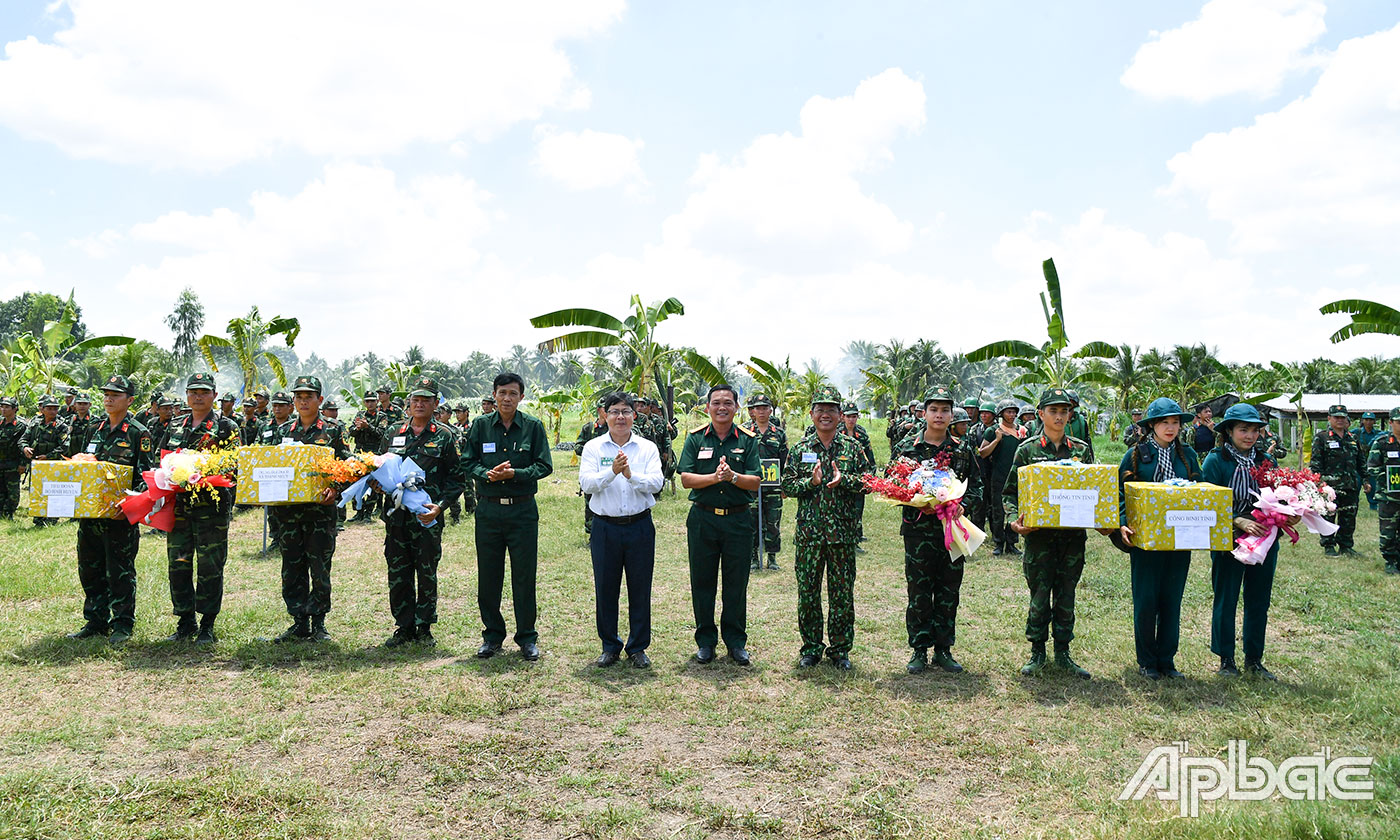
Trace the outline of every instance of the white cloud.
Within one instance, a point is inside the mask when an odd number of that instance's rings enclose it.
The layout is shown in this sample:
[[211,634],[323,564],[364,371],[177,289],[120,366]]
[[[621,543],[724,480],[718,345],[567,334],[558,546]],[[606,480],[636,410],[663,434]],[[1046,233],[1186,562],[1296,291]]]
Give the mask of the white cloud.
[[287,149],[334,157],[394,153],[415,142],[450,143],[462,137],[486,138],[517,122],[537,119],[545,109],[587,107],[590,98],[559,43],[600,33],[621,16],[623,0],[542,0],[514,3],[462,3],[455,0],[410,0],[389,4],[360,0],[249,0],[236,6],[168,0],[67,0],[73,22],[46,43],[31,37],[7,44],[0,66],[0,121],[25,136],[55,144],[72,156],[174,168],[215,170]]
[[713,155],[703,156],[691,180],[696,188],[682,210],[665,221],[662,233],[667,244],[720,254],[775,271],[823,272],[906,250],[914,237],[914,226],[862,190],[857,177],[893,160],[892,143],[901,135],[920,130],[926,121],[924,87],[897,69],[889,69],[860,83],[853,95],[836,99],[814,96],[800,110],[801,134],[769,134],[758,137],[728,164]]
[[1342,42],[1311,92],[1275,112],[1259,115],[1252,125],[1206,136],[1167,162],[1174,177],[1166,193],[1199,195],[1204,201],[1210,217],[1232,224],[1234,241],[1242,250],[1263,251],[1293,248],[1304,242],[1323,243],[1331,247],[1372,247],[1393,253],[1400,243],[1394,232],[1400,227],[1400,125],[1400,25],[1388,30]]
[[1304,52],[1325,32],[1325,3],[1314,0],[1212,0],[1203,6],[1198,18],[1162,34],[1141,46],[1121,78],[1122,85],[1152,98],[1179,98],[1198,103],[1233,94],[1246,94],[1261,98],[1277,93],[1286,76],[1317,64],[1319,59]]
[[[173,301],[181,288],[192,286],[210,311],[209,324],[216,325],[256,304],[265,312],[300,317],[311,348],[332,359],[365,351],[370,332],[385,330],[394,335],[393,353],[413,343],[431,344],[419,336],[419,329],[443,341],[461,342],[461,334],[451,328],[465,317],[478,285],[490,286],[502,273],[494,260],[479,253],[474,242],[488,229],[490,196],[471,181],[457,176],[428,176],[400,183],[392,171],[376,166],[343,164],[326,166],[323,176],[292,197],[265,192],[253,193],[246,209],[218,209],[204,216],[175,211],[130,229],[131,240],[166,253],[156,264],[132,267],[117,287],[120,295]],[[149,323],[138,334],[164,334],[158,323],[163,311],[141,314]],[[495,288],[513,295],[513,284],[499,284]]]
[[40,278],[44,273],[44,267],[41,257],[29,251],[21,249],[16,249],[11,251],[0,251],[0,280],[24,280]]
[[645,181],[637,155],[644,145],[640,139],[630,139],[621,135],[588,130],[580,132],[561,131],[552,126],[541,125],[534,130],[536,149],[534,165],[541,174],[556,180],[573,190],[585,190],[613,186],[627,182],[639,184]]
[[116,230],[108,229],[99,233],[80,238],[70,239],[68,243],[70,247],[78,249],[92,259],[104,259],[111,256],[115,251],[115,246],[126,238]]

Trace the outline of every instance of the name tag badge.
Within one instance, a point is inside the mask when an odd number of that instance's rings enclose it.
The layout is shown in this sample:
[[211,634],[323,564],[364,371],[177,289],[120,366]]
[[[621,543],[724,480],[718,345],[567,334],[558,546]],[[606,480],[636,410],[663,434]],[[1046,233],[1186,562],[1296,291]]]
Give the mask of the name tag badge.
[[483,454],[496,453],[496,442],[486,442],[482,444],[482,450]]
[[814,464],[819,462],[819,456],[815,452],[804,452],[802,455],[802,463],[807,464]]
[[1340,445],[1338,441],[1328,441],[1328,448],[1335,449],[1340,448]]
[[713,448],[705,448],[698,451],[696,456],[698,460],[707,460],[713,457]]
[[263,433],[261,437],[267,438],[271,438],[273,434],[274,433],[270,430]]
[[284,437],[280,440],[282,445],[287,445],[295,443],[294,439],[289,437]]
[[744,453],[744,448],[736,448],[731,450],[731,454],[739,455]]
[[614,461],[613,457],[608,456],[600,458],[600,465],[603,467],[611,467]]
[[1400,450],[1392,450],[1387,452],[1387,456],[1390,458],[1400,458]]
[[394,447],[403,447],[406,443],[406,435],[398,435],[393,438],[391,444]]
[[[86,451],[87,454],[95,454],[97,450],[97,442],[93,442],[88,444]],[[1396,453],[1392,453],[1393,456]]]

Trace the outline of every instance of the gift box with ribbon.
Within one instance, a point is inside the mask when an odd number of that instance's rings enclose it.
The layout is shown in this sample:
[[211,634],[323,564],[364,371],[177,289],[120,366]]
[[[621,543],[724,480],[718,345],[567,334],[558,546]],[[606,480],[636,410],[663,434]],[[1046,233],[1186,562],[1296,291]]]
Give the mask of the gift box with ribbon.
[[1094,529],[1117,528],[1119,524],[1117,466],[1061,461],[1035,463],[1020,467],[1017,474],[1018,488],[1018,507],[1026,526],[1056,529]]
[[113,519],[122,517],[120,505],[131,485],[133,468],[102,461],[35,461],[31,467],[31,486],[29,512],[34,517],[89,519]]
[[1231,550],[1234,546],[1232,528],[1232,492],[1230,488],[1200,482],[1172,481],[1168,482],[1125,482],[1124,489],[1127,523],[1133,532],[1131,539],[1134,546],[1151,551],[1194,550]]
[[235,503],[251,505],[273,505],[321,503],[324,490],[330,485],[325,472],[325,465],[334,459],[334,451],[329,447],[296,444],[241,446],[237,451],[237,486]]

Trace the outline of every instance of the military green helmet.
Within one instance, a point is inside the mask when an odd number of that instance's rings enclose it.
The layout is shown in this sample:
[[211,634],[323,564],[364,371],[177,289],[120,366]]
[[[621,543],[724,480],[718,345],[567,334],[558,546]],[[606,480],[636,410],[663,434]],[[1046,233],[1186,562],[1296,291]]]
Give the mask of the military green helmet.
[[962,406],[964,409],[969,410],[969,415],[979,410],[979,402],[977,398],[973,397],[969,397],[964,400]]
[[810,406],[815,406],[821,404],[833,404],[839,407],[843,402],[840,391],[834,386],[829,384],[818,387],[813,394],[810,401]]
[[978,411],[984,411],[996,414],[996,405],[992,402],[988,401],[982,403]]
[[997,404],[996,413],[1000,414],[1008,409],[1017,410],[1019,409],[1019,402],[1013,398],[1007,398],[1002,400]]
[[1067,390],[1062,388],[1051,387],[1046,389],[1042,394],[1038,402],[1037,407],[1042,409],[1052,405],[1069,405],[1073,406],[1074,402]]
[[960,406],[958,406],[953,409],[953,423],[967,422],[971,423],[971,419],[965,408]]

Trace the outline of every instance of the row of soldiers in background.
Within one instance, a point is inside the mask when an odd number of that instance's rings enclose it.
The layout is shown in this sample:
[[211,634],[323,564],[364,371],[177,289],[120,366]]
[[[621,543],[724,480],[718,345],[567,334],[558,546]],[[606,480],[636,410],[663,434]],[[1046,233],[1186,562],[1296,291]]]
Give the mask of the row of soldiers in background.
[[[676,472],[676,461],[672,443],[678,435],[677,421],[674,416],[667,417],[666,411],[659,401],[646,397],[637,397],[634,401],[635,417],[632,432],[656,444],[660,457],[664,481],[671,484],[674,496],[674,479]],[[595,438],[608,434],[604,404],[609,395],[604,395],[595,402],[595,418],[583,424],[574,444],[573,450],[576,456],[581,456],[585,445]],[[583,497],[583,524],[585,535],[591,534],[594,515],[588,504],[592,494],[584,494],[581,489],[576,493]],[[655,498],[661,498],[659,491]]]

